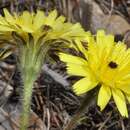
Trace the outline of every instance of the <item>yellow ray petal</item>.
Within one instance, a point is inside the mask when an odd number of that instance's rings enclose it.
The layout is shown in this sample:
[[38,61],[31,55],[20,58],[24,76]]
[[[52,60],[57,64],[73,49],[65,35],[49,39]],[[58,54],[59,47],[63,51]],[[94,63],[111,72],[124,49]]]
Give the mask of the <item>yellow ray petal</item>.
[[56,20],[56,24],[59,23],[64,23],[66,19],[65,18],[64,16],[59,16]]
[[115,87],[121,90],[126,93],[129,93],[130,95],[130,82],[129,82],[130,79],[128,79],[128,82],[126,79],[125,81],[121,80],[116,82],[116,86]]
[[47,18],[46,16],[46,19],[45,24],[50,26],[53,27],[53,23],[54,23],[57,17],[57,11],[55,10],[51,12],[50,12],[48,16]]
[[2,32],[8,31],[6,32],[10,31],[14,31],[14,29],[10,27],[6,26],[4,26],[0,25],[0,30],[1,32],[4,31]]
[[33,20],[32,22],[33,18],[33,17],[31,13],[27,11],[24,11],[22,15],[21,16],[23,21],[25,25],[28,24],[26,25],[32,24]]
[[16,23],[15,22],[15,18],[11,15],[7,9],[4,9],[4,13],[6,20],[12,24]]
[[99,44],[103,45],[104,43],[105,31],[103,30],[101,30],[97,32],[96,38],[97,44]]
[[30,12],[26,11],[24,11],[22,15],[20,17],[18,21],[19,23],[17,24],[21,25],[21,26],[24,31],[32,33],[33,31],[33,25],[32,27],[33,23],[33,16]]
[[86,64],[86,66],[84,65],[85,66],[81,65],[80,65],[69,63],[67,65],[67,70],[69,74],[79,76],[88,76],[89,74],[88,68]]
[[33,25],[35,29],[39,29],[43,24],[45,19],[45,15],[43,11],[38,10],[37,13],[34,18],[33,22],[34,24]]
[[55,20],[55,24],[53,25],[53,29],[55,29],[57,31],[63,31],[64,29],[63,30],[64,26],[63,24],[66,24],[64,23],[65,21],[65,17],[63,16],[61,16],[59,17]]
[[[83,35],[86,36],[86,34],[81,32],[83,32],[83,29],[79,23],[76,23],[77,24],[71,25],[71,27],[68,28],[68,31],[63,36],[68,36],[71,37],[71,36],[77,35],[76,38],[80,37],[79,38],[82,37],[83,38]],[[77,34],[78,34],[78,35]]]
[[[75,40],[77,47],[78,45],[78,48],[84,55],[87,60],[88,57],[88,53],[84,46],[82,44],[80,40],[78,39]],[[86,44],[87,46],[87,43]]]
[[130,94],[125,94],[128,101],[130,104]]
[[118,109],[122,116],[127,117],[128,117],[128,113],[127,109],[126,102],[125,98],[123,94],[120,90],[116,89],[112,89],[112,93],[113,97]]
[[4,19],[1,15],[0,18],[0,24],[3,25],[8,25],[7,21],[5,19],[5,17]]
[[113,50],[112,56],[111,59],[112,61],[116,61],[117,63],[121,63],[121,62],[125,55],[126,51],[126,45],[123,43],[121,42],[116,44],[114,49]]
[[90,80],[89,78],[84,78],[78,81],[72,86],[74,91],[77,95],[83,94],[89,91],[97,86],[98,82],[94,81],[96,82]]
[[105,59],[109,57],[107,56],[110,56],[113,49],[115,43],[114,40],[114,36],[110,35],[107,35],[107,37],[106,35],[104,39],[102,39],[103,44],[98,46],[99,48],[98,47],[99,51],[99,56],[102,60],[106,60]]
[[98,98],[98,103],[97,101],[98,106],[100,106],[101,111],[105,108],[109,101],[111,97],[111,91],[109,87],[104,85],[102,85],[99,91]]
[[75,56],[74,56],[67,54],[63,53],[59,53],[59,58],[60,56],[61,61],[68,63],[71,63],[79,65],[87,65],[87,61],[86,61],[82,58]]

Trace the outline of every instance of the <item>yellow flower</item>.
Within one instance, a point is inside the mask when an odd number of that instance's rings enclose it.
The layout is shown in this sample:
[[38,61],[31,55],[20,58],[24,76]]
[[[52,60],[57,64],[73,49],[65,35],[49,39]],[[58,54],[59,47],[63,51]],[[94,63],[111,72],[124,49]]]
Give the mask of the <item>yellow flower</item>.
[[88,48],[86,50],[79,40],[75,41],[79,47],[80,52],[81,51],[84,56],[84,58],[63,53],[60,53],[60,59],[67,64],[67,67],[68,73],[74,75],[83,77],[73,85],[73,89],[76,94],[79,95],[87,92],[100,85],[100,89],[98,95],[98,99],[97,103],[100,107],[102,111],[106,106],[111,98],[112,96],[118,108],[118,109],[122,116],[128,117],[128,115],[126,103],[126,97],[130,102],[130,49],[127,49],[126,45],[122,42],[115,43],[114,40],[114,36],[110,35],[105,35],[104,31],[101,30],[97,32],[96,40],[93,36],[90,35],[86,37],[88,44],[87,43]]
[[70,41],[76,37],[83,38],[84,34],[84,31],[79,23],[73,24],[69,23],[65,21],[65,17],[61,16],[58,17],[57,11],[56,10],[52,11],[47,15],[42,11],[38,9],[36,13],[32,12],[32,13],[28,11],[24,11],[23,13],[19,14],[16,13],[10,14],[7,9],[4,9],[4,16],[0,16],[0,34],[3,38],[3,35],[9,37],[9,34],[10,36],[12,32],[16,32],[19,36],[23,38],[27,41],[28,39],[28,33],[32,35],[35,41],[36,42],[40,37],[44,37],[44,42],[49,40],[62,39]]

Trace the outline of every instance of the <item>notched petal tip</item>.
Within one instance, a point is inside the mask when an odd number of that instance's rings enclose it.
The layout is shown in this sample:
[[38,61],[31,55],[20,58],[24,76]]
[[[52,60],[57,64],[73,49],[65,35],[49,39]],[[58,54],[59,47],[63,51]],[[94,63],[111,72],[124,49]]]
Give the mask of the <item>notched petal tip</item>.
[[126,101],[124,94],[118,89],[112,89],[112,94],[117,107],[120,113],[123,117],[128,117],[128,112],[127,108]]
[[73,87],[74,92],[78,95],[84,94],[85,93],[91,90],[96,87],[98,83],[90,80],[90,79],[86,77],[84,78],[83,78],[75,83],[72,87]]
[[101,111],[104,110],[104,109],[108,103],[111,97],[111,91],[109,87],[107,86],[102,85],[99,91],[98,98],[98,99],[97,103],[100,108]]

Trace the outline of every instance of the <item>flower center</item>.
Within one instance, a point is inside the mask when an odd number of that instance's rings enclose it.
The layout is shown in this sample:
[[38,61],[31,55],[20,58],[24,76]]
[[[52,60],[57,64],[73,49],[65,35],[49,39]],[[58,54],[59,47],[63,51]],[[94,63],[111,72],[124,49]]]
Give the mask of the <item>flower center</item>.
[[111,68],[114,69],[118,67],[118,64],[112,61],[107,65]]

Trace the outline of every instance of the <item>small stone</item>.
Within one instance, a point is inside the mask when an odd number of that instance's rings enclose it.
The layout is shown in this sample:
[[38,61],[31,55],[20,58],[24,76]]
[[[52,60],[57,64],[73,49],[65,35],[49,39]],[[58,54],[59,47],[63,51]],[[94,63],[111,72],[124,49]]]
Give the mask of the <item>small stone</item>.
[[96,33],[98,29],[103,29],[108,33],[115,34],[113,35],[119,34],[123,35],[123,34],[129,30],[130,30],[130,24],[125,20],[126,19],[120,16],[115,14],[111,15],[107,14],[109,15],[104,14],[99,5],[95,2],[93,2],[92,20],[92,23],[91,28],[94,33]]

